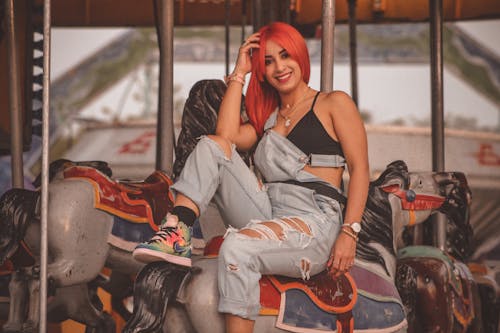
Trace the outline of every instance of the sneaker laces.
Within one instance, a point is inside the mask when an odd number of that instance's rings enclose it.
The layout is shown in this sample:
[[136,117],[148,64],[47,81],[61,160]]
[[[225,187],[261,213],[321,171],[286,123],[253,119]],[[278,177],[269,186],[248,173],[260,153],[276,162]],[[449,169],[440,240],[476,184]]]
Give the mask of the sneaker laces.
[[177,233],[178,226],[162,226],[159,231],[155,233],[155,234],[147,243],[149,244],[154,243],[161,242],[165,240],[170,237],[171,234],[179,235],[178,231]]

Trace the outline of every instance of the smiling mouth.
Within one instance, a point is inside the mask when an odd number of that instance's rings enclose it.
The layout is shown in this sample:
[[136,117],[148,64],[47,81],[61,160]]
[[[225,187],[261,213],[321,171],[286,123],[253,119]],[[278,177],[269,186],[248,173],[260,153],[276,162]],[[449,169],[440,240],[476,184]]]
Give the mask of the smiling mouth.
[[292,73],[290,72],[287,73],[279,76],[275,76],[275,79],[281,83],[287,82],[289,78],[290,78]]

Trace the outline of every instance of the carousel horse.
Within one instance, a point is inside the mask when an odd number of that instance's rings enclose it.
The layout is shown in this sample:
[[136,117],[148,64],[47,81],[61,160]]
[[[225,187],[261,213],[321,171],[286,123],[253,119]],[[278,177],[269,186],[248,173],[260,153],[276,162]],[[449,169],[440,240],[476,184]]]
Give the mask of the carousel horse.
[[[131,253],[135,245],[148,239],[157,231],[157,226],[167,211],[169,178],[157,170],[143,182],[116,181],[110,178],[112,172],[105,161],[77,162],[61,159],[51,163],[49,169],[48,243],[49,247],[48,282],[49,291],[48,314],[49,321],[72,319],[87,325],[87,331],[104,332],[114,332],[114,322],[109,315],[102,311],[102,304],[95,294],[95,288],[101,287],[111,293],[113,306],[126,320],[130,315],[120,301],[131,294],[132,282],[129,276],[134,276],[143,265],[132,258]],[[3,194],[0,200],[0,273],[10,278],[1,280],[2,285],[8,284],[10,293],[8,319],[3,328],[4,332],[25,332],[36,331],[38,324],[38,313],[40,230],[40,192],[21,189],[12,189]],[[195,146],[197,137],[214,132],[218,109],[226,86],[222,81],[201,81],[194,86],[185,104],[180,135],[177,143],[174,175],[180,172],[188,155]],[[109,279],[102,279],[100,273],[104,266],[113,269]],[[42,182],[39,175],[32,185],[38,188]],[[1,310],[6,307],[2,296]]]
[[[459,173],[409,173],[404,162],[397,161],[390,164],[377,180],[371,182],[356,254],[355,265],[342,279],[334,280],[325,272],[304,281],[275,276],[264,276],[261,281],[261,315],[256,319],[255,332],[281,332],[285,330],[297,332],[353,331],[375,330],[379,332],[406,332],[407,326],[403,305],[395,285],[397,245],[405,227],[423,222],[432,214],[439,211],[447,216],[455,214],[456,206],[448,204],[458,192],[460,196],[468,195],[462,191],[469,191],[467,184],[462,184],[463,175]],[[224,318],[217,312],[218,294],[216,273],[217,261],[213,258],[217,252],[208,250],[203,257],[194,259],[192,269],[161,262],[153,263],[144,267],[136,279],[134,295],[134,312],[123,332],[224,332]],[[449,179],[453,179],[455,186],[450,186]],[[206,247],[211,250],[211,242]]]
[[[132,258],[131,253],[136,244],[152,236],[169,208],[165,203],[170,202],[168,187],[172,181],[160,172],[155,172],[142,182],[119,182],[110,178],[111,171],[105,162],[73,162],[66,160],[56,160],[49,167],[48,248],[49,259],[47,271],[49,291],[48,314],[49,321],[72,319],[85,324],[96,332],[114,332],[114,320],[102,310],[102,304],[95,294],[96,287],[111,288],[124,294],[128,285],[122,281],[124,276],[133,277],[143,265]],[[10,264],[12,275],[9,283],[10,305],[8,321],[3,327],[4,332],[29,332],[38,329],[40,237],[40,192],[22,189],[11,189],[3,194],[0,200],[0,266]],[[104,267],[112,268],[111,281],[103,280],[100,273]],[[120,288],[116,284],[117,274],[121,274]]]
[[[443,208],[453,213],[447,214],[445,251],[428,245],[408,246],[401,249],[398,253],[396,284],[405,305],[409,327],[408,333],[440,332],[444,333],[461,332],[477,333],[484,332],[488,321],[483,318],[489,309],[482,309],[482,304],[485,300],[481,295],[485,285],[475,279],[466,263],[473,251],[472,237],[473,233],[469,221],[469,213],[471,194],[467,187],[467,182],[463,174],[456,173],[451,176],[445,173],[439,173],[434,176],[439,178],[438,182],[450,188],[448,200],[443,204]],[[431,226],[431,221],[426,221],[424,231],[426,240],[432,239]]]

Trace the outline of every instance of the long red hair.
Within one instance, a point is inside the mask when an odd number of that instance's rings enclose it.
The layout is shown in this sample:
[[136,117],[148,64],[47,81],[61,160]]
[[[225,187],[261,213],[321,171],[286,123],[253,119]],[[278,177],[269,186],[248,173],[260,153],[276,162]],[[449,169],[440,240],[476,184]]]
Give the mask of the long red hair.
[[301,34],[294,27],[282,22],[274,22],[259,29],[260,37],[260,49],[252,49],[252,68],[250,80],[245,101],[247,111],[250,122],[256,130],[258,135],[262,136],[265,122],[273,111],[279,105],[279,96],[276,90],[269,84],[265,78],[265,49],[267,40],[271,40],[278,44],[286,50],[292,59],[298,63],[301,70],[304,82],[308,83],[310,76],[310,61],[306,43]]

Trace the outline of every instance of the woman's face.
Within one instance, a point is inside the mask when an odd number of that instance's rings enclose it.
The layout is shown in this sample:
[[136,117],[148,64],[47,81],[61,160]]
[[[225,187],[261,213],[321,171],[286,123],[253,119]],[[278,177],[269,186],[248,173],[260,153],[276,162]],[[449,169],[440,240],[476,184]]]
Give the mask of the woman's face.
[[291,57],[283,47],[271,40],[266,41],[265,58],[265,77],[269,84],[273,87],[280,93],[287,93],[293,91],[302,81],[302,73],[299,64],[294,60]]

